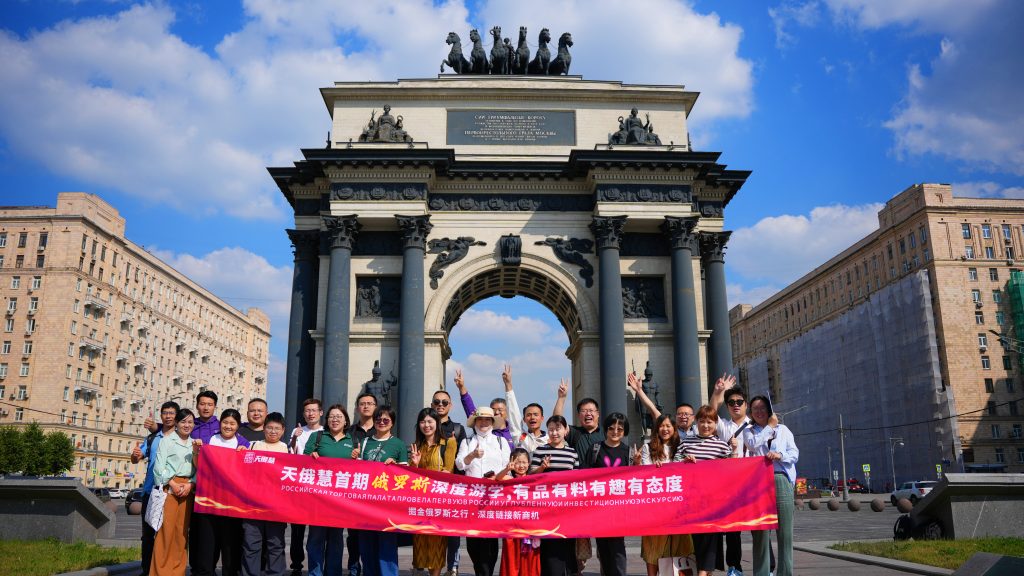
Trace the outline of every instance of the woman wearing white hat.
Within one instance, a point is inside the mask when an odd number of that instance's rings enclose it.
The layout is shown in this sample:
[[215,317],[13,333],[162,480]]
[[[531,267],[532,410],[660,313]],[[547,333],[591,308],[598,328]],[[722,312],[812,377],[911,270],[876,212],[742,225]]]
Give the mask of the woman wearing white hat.
[[[507,441],[493,433],[495,428],[505,428],[504,418],[496,415],[491,407],[478,407],[468,418],[467,423],[472,429],[474,433],[461,443],[456,459],[456,467],[465,472],[466,476],[473,478],[490,478],[503,469],[510,457],[510,450]],[[474,538],[466,537],[467,550],[473,562],[475,576],[492,576],[499,557],[499,540],[492,538]]]

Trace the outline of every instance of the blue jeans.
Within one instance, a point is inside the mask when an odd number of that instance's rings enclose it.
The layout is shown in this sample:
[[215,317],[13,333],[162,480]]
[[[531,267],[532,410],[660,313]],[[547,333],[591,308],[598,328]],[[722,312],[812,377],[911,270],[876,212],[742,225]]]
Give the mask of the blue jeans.
[[449,537],[447,543],[447,569],[457,571],[460,563],[461,550],[460,545],[460,537]]
[[397,543],[397,535],[392,532],[381,532],[380,531],[360,531],[360,555],[363,568],[363,576],[398,576]]
[[333,528],[317,526],[309,526],[306,546],[309,576],[343,576],[343,552],[345,544],[343,528]]

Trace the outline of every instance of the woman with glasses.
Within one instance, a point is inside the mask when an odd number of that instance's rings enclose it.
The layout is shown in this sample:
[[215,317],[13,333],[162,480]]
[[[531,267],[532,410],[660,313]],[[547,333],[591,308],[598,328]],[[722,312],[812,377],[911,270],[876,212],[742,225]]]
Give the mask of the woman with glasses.
[[[380,406],[373,412],[374,434],[363,439],[360,445],[353,450],[354,458],[391,464],[395,463],[406,464],[407,460],[405,444],[391,433],[397,416],[391,406]],[[398,576],[397,536],[394,532],[360,531],[360,556],[362,563],[364,576]]]
[[[604,418],[602,425],[605,432],[605,439],[594,446],[589,459],[591,468],[608,468],[631,465],[629,446],[622,441],[629,433],[629,421],[623,413],[613,412]],[[627,563],[624,537],[595,538],[600,566],[600,572],[602,576],[625,576]]]
[[[344,529],[311,525],[308,529],[307,547],[308,571],[309,576],[341,576],[343,571]],[[305,444],[304,453],[318,459],[322,457],[350,459],[354,448],[352,437],[347,434],[349,427],[349,418],[346,410],[341,404],[334,404],[327,409],[327,429],[316,431]]]
[[[778,560],[776,574],[780,576],[791,576],[793,572],[793,498],[796,475],[795,467],[799,457],[799,452],[792,432],[783,424],[772,425],[773,410],[769,399],[764,396],[755,396],[750,403],[753,425],[744,430],[742,437],[745,450],[751,456],[762,456],[773,462],[778,521],[777,537],[778,543]],[[752,531],[755,576],[768,576],[770,569],[769,531]]]
[[175,417],[175,429],[173,434],[166,435],[159,444],[153,468],[155,488],[168,493],[164,502],[163,522],[155,537],[153,556],[149,573],[155,576],[185,576],[188,556],[186,548],[196,475],[194,446],[190,437],[195,425],[195,417],[192,411],[186,408],[178,411]]
[[[417,416],[416,441],[410,448],[410,462],[413,466],[430,470],[450,472],[454,470],[457,446],[453,438],[442,438],[439,423],[440,418],[433,408],[423,408]],[[447,537],[441,536],[414,534],[413,539],[413,566],[430,571],[431,576],[438,576],[446,564],[447,546]]]

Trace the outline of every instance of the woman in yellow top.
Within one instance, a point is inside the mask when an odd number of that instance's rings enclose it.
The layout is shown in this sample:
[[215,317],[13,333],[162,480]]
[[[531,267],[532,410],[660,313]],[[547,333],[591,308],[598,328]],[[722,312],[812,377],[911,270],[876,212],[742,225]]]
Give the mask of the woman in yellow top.
[[159,444],[153,468],[154,487],[166,491],[163,522],[155,537],[153,555],[149,573],[154,576],[184,576],[188,564],[186,548],[195,482],[194,448],[190,435],[194,427],[195,417],[190,409],[180,409],[175,418],[175,430],[173,434],[166,435]]
[[[439,414],[432,408],[421,409],[417,418],[416,441],[410,448],[410,463],[414,466],[425,469],[449,472],[453,472],[458,447],[453,437],[442,438]],[[438,576],[446,564],[447,536],[423,535],[415,534],[413,538],[413,566],[420,569],[426,569],[430,571],[431,576]]]

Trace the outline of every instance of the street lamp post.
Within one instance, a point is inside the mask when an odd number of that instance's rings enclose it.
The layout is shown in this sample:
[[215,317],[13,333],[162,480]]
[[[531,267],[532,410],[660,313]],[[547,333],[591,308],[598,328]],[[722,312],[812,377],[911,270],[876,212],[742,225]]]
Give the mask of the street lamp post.
[[894,492],[896,489],[896,482],[894,462],[894,451],[896,446],[904,446],[903,438],[899,437],[889,437],[890,449],[890,461],[892,477],[892,485]]

